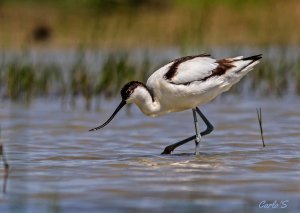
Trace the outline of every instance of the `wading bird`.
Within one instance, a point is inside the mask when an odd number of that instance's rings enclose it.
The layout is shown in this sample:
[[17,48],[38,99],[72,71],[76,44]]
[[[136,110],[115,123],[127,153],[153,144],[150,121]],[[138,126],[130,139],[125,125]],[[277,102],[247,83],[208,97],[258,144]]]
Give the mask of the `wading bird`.
[[[107,121],[100,126],[92,129],[90,131],[98,130],[106,126],[114,117],[123,106],[128,103],[135,103],[145,115],[154,117],[164,115],[168,113],[192,109],[196,134],[186,139],[168,146],[164,150],[161,154],[169,154],[176,148],[194,139],[196,145],[195,154],[199,155],[199,144],[201,140],[201,136],[207,135],[213,131],[213,126],[199,109],[198,106],[208,103],[220,94],[228,90],[252,69],[257,64],[262,57],[261,54],[248,57],[239,56],[234,58],[227,58],[219,60],[211,58],[209,54],[201,54],[193,56],[187,56],[173,60],[153,73],[148,79],[146,85],[137,81],[132,81],[126,84],[121,90],[122,101]],[[200,132],[197,118],[197,114],[201,117],[207,127],[205,131]]]

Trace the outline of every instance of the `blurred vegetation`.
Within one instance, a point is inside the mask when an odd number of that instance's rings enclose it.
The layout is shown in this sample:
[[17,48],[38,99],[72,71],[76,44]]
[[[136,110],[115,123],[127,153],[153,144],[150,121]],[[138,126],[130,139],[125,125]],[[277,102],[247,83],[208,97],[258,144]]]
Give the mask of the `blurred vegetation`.
[[[103,57],[102,65],[97,71],[90,71],[90,65],[85,59],[85,52],[80,48],[75,58],[73,65],[63,73],[64,66],[54,62],[50,64],[37,64],[25,62],[26,54],[5,63],[2,62],[0,68],[0,99],[21,102],[29,103],[36,98],[59,98],[64,102],[68,99],[71,107],[76,107],[76,102],[79,97],[85,100],[85,106],[87,110],[92,109],[93,99],[97,104],[95,108],[99,109],[99,102],[101,98],[110,98],[118,96],[120,90],[125,83],[132,80],[138,80],[146,83],[147,79],[158,66],[151,63],[150,57],[145,54],[144,57],[135,60],[127,53],[110,53]],[[255,94],[257,91],[261,97],[267,96],[281,97],[287,94],[291,94],[300,95],[300,57],[296,61],[288,59],[283,55],[277,59],[265,57],[260,65],[242,81],[233,88],[232,92],[240,93],[243,92],[244,82],[250,82],[248,94]],[[166,62],[171,58],[166,58],[162,60]]]
[[177,0],[86,0],[79,1],[63,0],[58,1],[42,0],[2,0],[0,6],[0,48],[21,48],[25,46],[72,48],[82,45],[88,48],[124,48],[181,47],[233,45],[300,45],[300,29],[298,25],[300,21],[300,4],[298,0],[291,0],[287,1],[279,0],[189,0],[185,1]]
[[61,98],[63,102],[69,98],[71,107],[76,107],[76,100],[82,97],[85,101],[85,106],[87,110],[91,109],[91,105],[93,98],[98,99],[102,97],[107,98],[111,98],[118,94],[124,84],[132,80],[136,80],[145,81],[150,74],[150,62],[146,56],[141,62],[134,62],[130,60],[127,53],[120,53],[108,54],[104,60],[103,65],[97,72],[90,72],[88,64],[85,60],[85,54],[81,48],[77,54],[74,63],[66,73],[63,72],[63,66],[55,63],[47,64],[35,64],[28,62],[24,62],[27,57],[25,53],[6,63],[2,62],[0,69],[0,99],[21,102],[29,103],[35,98],[45,98],[49,97],[56,98]]

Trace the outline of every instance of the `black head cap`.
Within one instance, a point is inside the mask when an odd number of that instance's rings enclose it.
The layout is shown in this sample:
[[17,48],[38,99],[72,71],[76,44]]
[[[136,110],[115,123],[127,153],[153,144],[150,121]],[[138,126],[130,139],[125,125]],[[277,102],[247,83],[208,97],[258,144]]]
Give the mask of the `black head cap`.
[[138,81],[131,81],[124,85],[122,89],[121,90],[121,95],[122,99],[126,101],[128,99],[135,89],[136,88],[139,86],[145,87],[146,86],[142,83]]

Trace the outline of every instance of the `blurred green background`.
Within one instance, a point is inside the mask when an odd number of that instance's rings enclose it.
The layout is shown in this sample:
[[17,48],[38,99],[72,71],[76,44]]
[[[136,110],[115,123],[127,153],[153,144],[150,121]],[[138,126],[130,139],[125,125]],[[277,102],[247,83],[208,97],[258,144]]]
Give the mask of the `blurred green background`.
[[46,40],[49,47],[70,48],[81,44],[86,47],[113,48],[138,48],[178,46],[208,45],[294,45],[299,44],[300,40],[298,23],[300,23],[300,3],[296,0],[246,0],[242,1],[236,0],[189,0],[185,1],[177,0],[86,0],[79,1],[63,0],[52,1],[47,0],[1,0],[0,7],[0,38],[1,48],[19,48],[25,45],[34,45]]

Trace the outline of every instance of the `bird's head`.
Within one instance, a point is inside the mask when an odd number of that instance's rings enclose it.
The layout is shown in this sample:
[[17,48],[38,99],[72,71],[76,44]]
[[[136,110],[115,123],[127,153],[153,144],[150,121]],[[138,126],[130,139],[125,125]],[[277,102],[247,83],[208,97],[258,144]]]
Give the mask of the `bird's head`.
[[145,86],[143,83],[136,81],[131,81],[124,85],[120,92],[121,94],[122,100],[118,107],[117,107],[113,113],[107,121],[101,125],[95,128],[89,130],[89,131],[93,131],[98,130],[106,126],[124,106],[128,103],[134,103],[135,100],[139,98],[137,97],[142,94],[144,92]]
[[121,90],[121,94],[122,100],[126,101],[126,103],[135,103],[148,93],[148,91],[146,87],[142,82],[136,81],[131,81],[124,85],[122,89]]

